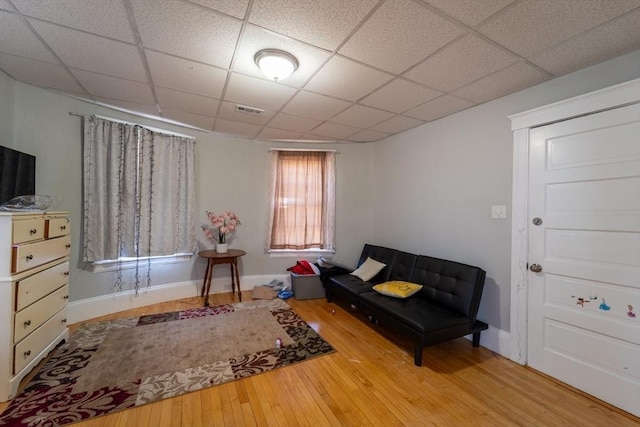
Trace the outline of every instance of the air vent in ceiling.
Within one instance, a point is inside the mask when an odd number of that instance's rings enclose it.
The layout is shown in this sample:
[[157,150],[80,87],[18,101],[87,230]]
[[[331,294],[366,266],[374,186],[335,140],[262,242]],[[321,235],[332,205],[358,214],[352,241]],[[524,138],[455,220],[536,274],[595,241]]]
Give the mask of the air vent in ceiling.
[[264,110],[257,108],[248,106],[240,105],[236,105],[235,107],[235,111],[248,114],[257,115],[261,115],[263,114]]

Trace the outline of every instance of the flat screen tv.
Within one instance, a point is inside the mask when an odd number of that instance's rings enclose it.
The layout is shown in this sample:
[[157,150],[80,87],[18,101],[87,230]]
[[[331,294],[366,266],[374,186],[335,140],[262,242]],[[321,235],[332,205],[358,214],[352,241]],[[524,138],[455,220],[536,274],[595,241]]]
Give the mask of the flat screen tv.
[[36,157],[7,147],[0,146],[0,205],[15,197],[25,195],[35,195],[35,173]]

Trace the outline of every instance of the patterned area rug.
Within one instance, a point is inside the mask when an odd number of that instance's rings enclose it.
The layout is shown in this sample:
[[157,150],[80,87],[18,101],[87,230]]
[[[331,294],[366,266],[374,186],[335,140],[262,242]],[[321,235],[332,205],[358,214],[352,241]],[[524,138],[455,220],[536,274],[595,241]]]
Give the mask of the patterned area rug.
[[[0,416],[0,426],[60,426],[194,391],[265,372],[335,351],[332,347],[305,322],[281,299],[222,305],[83,325],[71,337],[69,342],[58,348],[49,360]],[[275,347],[278,337],[282,343],[279,349]]]

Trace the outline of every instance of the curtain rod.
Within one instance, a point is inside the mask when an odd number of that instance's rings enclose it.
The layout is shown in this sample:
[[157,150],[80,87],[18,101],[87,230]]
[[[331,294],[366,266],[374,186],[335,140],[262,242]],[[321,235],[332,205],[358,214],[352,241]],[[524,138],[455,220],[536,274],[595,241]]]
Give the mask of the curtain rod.
[[337,150],[333,149],[305,149],[299,148],[301,149],[291,148],[271,148],[267,151],[271,152],[274,151],[284,151],[311,152],[331,152],[336,154],[340,154]]
[[196,139],[196,137],[167,130],[153,127],[123,120],[100,115],[86,115],[78,113],[70,112],[68,114],[72,116],[82,117],[91,116],[111,121],[118,123],[136,126],[140,126],[155,132],[161,133],[173,136],[184,137],[192,139]]

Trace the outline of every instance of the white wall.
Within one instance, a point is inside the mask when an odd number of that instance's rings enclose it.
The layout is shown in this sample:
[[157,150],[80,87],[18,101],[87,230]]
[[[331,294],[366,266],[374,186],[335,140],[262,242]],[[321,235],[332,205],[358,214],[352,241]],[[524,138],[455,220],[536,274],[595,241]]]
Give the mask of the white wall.
[[[18,82],[0,72],[0,112],[3,144],[37,155],[36,193],[51,195],[62,199],[56,208],[70,211],[72,226],[72,269],[70,277],[70,300],[76,301],[115,293],[113,286],[115,272],[91,273],[81,261],[82,235],[82,134],[81,119],[68,113],[96,114],[122,119],[197,136],[197,211],[200,224],[205,224],[205,210],[219,211],[232,210],[238,214],[243,222],[230,246],[243,249],[248,253],[240,261],[241,276],[265,276],[286,274],[286,268],[295,264],[296,258],[273,259],[264,253],[267,203],[267,180],[269,165],[268,149],[276,144],[229,137],[183,128],[105,108]],[[328,145],[323,143],[320,148],[337,148],[340,153],[337,157],[337,250],[334,260],[354,265],[364,243],[371,237],[372,211],[355,207],[371,206],[369,186],[371,179],[373,146],[365,144]],[[206,264],[195,256],[192,262],[154,266],[151,271],[152,286],[193,281],[200,283]],[[228,287],[230,283],[228,269],[217,267],[212,292],[220,291],[221,286]],[[200,236],[200,249],[211,248],[212,244]],[[124,277],[130,281],[135,270],[126,270]]]
[[640,50],[618,58],[438,120],[420,127],[386,139],[375,144],[373,184],[374,192],[374,243],[417,253],[459,261],[481,267],[488,272],[479,317],[494,327],[509,332],[511,220],[491,220],[491,205],[505,205],[510,218],[512,179],[512,134],[507,116],[591,91],[640,77]]

